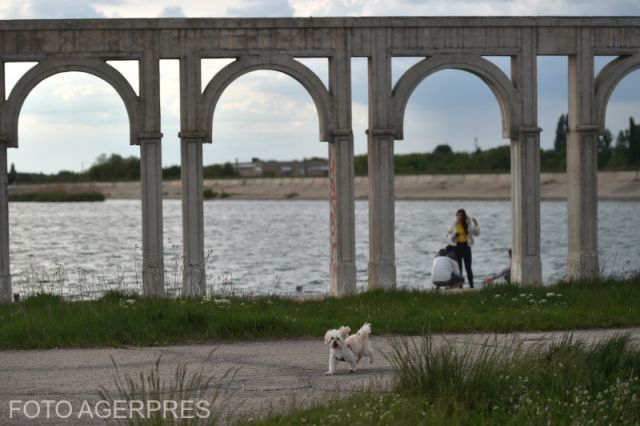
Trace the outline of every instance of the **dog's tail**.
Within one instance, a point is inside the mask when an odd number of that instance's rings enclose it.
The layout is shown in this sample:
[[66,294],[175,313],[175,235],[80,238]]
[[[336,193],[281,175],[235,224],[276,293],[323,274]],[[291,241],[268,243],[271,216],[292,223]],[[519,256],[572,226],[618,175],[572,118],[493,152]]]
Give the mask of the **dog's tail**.
[[371,333],[371,324],[367,322],[365,322],[362,327],[358,330],[357,334],[361,337],[363,342],[369,341],[368,340],[368,339]]

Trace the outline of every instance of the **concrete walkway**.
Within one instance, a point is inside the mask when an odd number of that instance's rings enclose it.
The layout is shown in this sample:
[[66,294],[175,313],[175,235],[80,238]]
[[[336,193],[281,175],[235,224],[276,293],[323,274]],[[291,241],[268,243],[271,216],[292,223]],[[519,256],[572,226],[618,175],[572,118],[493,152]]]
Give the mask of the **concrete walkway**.
[[[234,418],[243,415],[265,415],[273,411],[280,411],[293,405],[305,406],[371,387],[390,389],[393,379],[393,371],[385,356],[391,353],[390,338],[386,336],[372,336],[372,345],[377,351],[374,364],[360,364],[357,372],[349,375],[346,363],[339,363],[337,375],[325,377],[329,350],[324,346],[322,338],[293,340],[226,343],[214,343],[157,347],[39,350],[16,350],[0,351],[0,425],[39,424],[105,424],[103,420],[84,412],[79,420],[84,400],[88,401],[91,409],[99,399],[98,390],[101,386],[111,392],[115,391],[115,370],[110,357],[115,361],[121,374],[128,374],[138,379],[139,373],[149,373],[158,357],[162,356],[161,373],[164,379],[171,381],[179,364],[186,363],[189,373],[203,370],[207,376],[221,376],[230,369],[239,369],[232,382],[211,387],[211,394],[217,387],[228,400],[225,405]],[[461,344],[468,341],[475,345],[485,344],[487,340],[499,345],[518,339],[525,345],[544,344],[561,338],[569,332],[560,332],[499,334],[452,334],[434,336],[439,341],[445,339]],[[627,333],[640,342],[640,327],[636,328],[576,331],[572,335],[590,342],[597,341],[617,333]],[[55,405],[59,403],[58,414],[65,416],[69,411],[69,401],[73,413],[66,421],[59,418],[46,419],[46,403],[42,400],[54,400],[50,405],[50,417],[56,417]],[[33,416],[39,406],[40,416],[31,420],[24,415]],[[227,417],[216,409],[216,417]],[[40,401],[38,405],[25,402],[30,400]],[[11,405],[11,400],[22,400]]]

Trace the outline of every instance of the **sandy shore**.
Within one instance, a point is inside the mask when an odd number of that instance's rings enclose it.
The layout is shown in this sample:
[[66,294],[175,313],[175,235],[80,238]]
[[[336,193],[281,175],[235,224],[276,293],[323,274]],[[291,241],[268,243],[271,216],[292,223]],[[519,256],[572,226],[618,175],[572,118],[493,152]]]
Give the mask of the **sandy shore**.
[[[397,199],[509,199],[511,188],[511,178],[509,174],[469,174],[465,175],[435,175],[395,176],[395,193]],[[218,194],[224,193],[233,199],[326,199],[328,195],[328,183],[325,177],[307,178],[262,178],[240,179],[205,180],[203,188],[210,189]],[[10,185],[9,192],[57,191],[62,190],[70,192],[91,191],[102,192],[108,199],[140,199],[140,182],[88,182],[90,183],[64,184]],[[640,172],[598,172],[598,194],[600,199],[640,200]],[[566,199],[567,189],[567,174],[543,173],[541,177],[541,195],[543,199]],[[164,199],[179,199],[181,195],[181,181],[166,181],[163,185]],[[368,177],[355,177],[355,195],[357,199],[366,199],[368,192]]]

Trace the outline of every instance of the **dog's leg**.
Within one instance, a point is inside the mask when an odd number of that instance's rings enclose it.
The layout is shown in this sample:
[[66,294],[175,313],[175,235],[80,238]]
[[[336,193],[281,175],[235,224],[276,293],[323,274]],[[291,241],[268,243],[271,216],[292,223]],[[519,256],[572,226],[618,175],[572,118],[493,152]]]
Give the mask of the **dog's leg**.
[[367,343],[363,350],[365,356],[368,356],[370,359],[370,364],[373,364],[373,352],[372,348],[368,342]]
[[344,360],[350,364],[350,368],[349,372],[354,372],[357,370],[356,367],[357,359],[355,355],[350,351],[346,351],[344,354]]
[[336,360],[332,353],[330,354],[328,371],[324,373],[326,374],[324,375],[333,375],[335,371],[336,364]]

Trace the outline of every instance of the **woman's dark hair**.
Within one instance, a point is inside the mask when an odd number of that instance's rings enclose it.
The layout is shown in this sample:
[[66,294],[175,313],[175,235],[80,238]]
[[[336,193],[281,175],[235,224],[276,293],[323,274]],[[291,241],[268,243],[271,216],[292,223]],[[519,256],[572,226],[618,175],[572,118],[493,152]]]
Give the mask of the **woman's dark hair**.
[[460,209],[456,212],[456,216],[459,214],[463,215],[462,216],[462,224],[465,234],[468,234],[468,227],[466,211],[464,209]]

